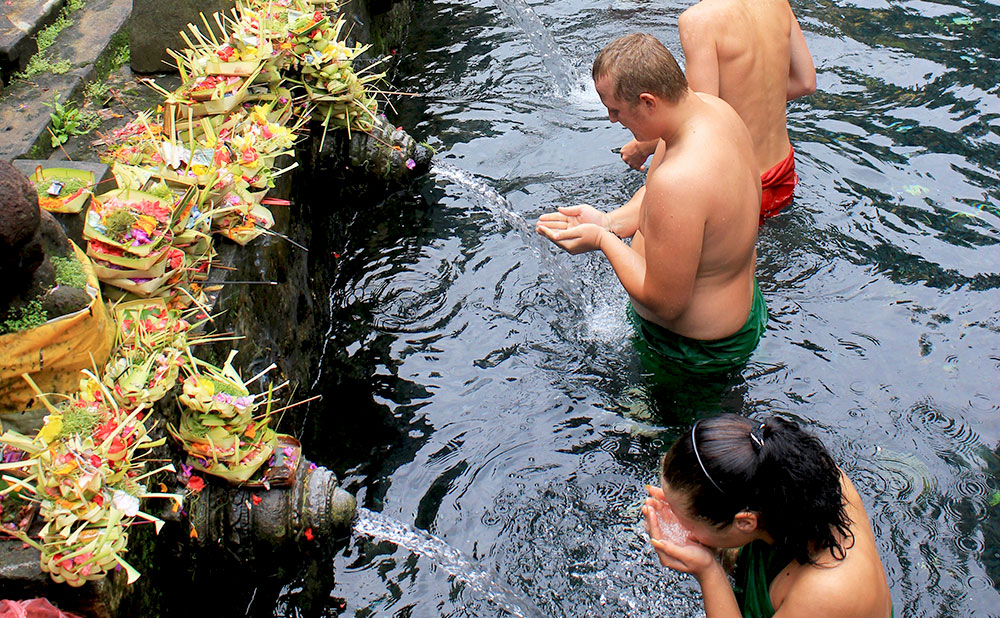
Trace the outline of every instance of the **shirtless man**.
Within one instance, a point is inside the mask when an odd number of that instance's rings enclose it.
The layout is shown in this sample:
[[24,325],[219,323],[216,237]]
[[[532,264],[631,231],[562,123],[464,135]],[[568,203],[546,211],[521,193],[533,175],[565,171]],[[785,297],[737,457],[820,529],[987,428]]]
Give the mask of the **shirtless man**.
[[[536,230],[572,254],[600,249],[605,254],[632,300],[633,320],[647,342],[665,358],[696,373],[725,371],[743,364],[755,348],[766,319],[766,310],[754,277],[760,186],[751,139],[743,122],[730,106],[715,96],[693,92],[670,52],[651,35],[633,34],[614,41],[598,54],[593,67],[595,86],[612,122],[621,122],[639,141],[660,140],[643,187],[623,206],[607,214],[587,205],[565,207],[540,217]],[[631,246],[620,240],[632,236]]]
[[[747,125],[753,141],[756,162],[762,173],[761,221],[776,214],[791,202],[797,178],[794,169],[793,151],[786,128],[786,102],[813,93],[816,88],[815,68],[800,27],[786,0],[702,0],[682,13],[678,21],[678,30],[686,61],[685,71],[691,88],[697,92],[718,96],[731,105]],[[633,168],[642,170],[646,160],[655,150],[655,142],[642,143],[634,139],[621,149],[622,159]]]

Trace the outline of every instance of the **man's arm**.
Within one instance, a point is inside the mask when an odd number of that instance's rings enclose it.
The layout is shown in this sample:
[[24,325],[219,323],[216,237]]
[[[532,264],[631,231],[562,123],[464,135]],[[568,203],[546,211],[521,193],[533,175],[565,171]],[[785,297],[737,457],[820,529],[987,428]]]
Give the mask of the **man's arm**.
[[654,153],[659,140],[652,140],[640,143],[637,139],[633,139],[623,146],[620,152],[622,160],[628,165],[634,169],[641,171],[646,171],[645,162],[650,155]]
[[685,73],[690,88],[697,92],[718,96],[720,91],[719,76],[719,60],[711,27],[696,9],[698,4],[682,13],[678,21],[679,34],[685,58]]
[[671,320],[683,314],[691,300],[701,255],[705,221],[699,198],[686,183],[670,180],[680,176],[668,175],[665,170],[648,178],[642,204],[643,218],[644,256],[638,253],[613,235],[604,234],[599,237],[599,246],[608,258],[623,286],[632,298],[665,320]]
[[814,93],[816,89],[816,75],[813,61],[799,24],[790,8],[791,18],[790,44],[789,51],[790,60],[789,75],[786,96],[786,100],[790,101]]

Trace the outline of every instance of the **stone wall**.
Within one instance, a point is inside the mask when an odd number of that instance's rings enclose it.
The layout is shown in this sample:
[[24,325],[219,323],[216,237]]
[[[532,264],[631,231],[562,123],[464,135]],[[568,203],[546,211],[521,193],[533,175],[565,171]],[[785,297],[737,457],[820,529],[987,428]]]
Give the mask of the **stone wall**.
[[133,11],[129,29],[130,33],[130,63],[133,71],[141,73],[176,71],[173,60],[166,52],[166,48],[178,50],[186,47],[179,34],[190,23],[198,24],[204,33],[206,27],[200,23],[199,13],[203,13],[207,17],[216,12],[226,12],[233,8],[235,0],[133,0]]

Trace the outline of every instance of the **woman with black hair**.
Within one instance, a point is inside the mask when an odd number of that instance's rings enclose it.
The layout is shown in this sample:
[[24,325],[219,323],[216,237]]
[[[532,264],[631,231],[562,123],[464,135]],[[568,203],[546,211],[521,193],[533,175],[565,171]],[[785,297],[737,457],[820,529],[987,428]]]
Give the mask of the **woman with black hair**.
[[[642,509],[649,538],[662,565],[695,576],[702,588],[707,618],[831,617],[844,618],[890,618],[893,612],[889,589],[870,523],[856,489],[836,465],[822,443],[791,422],[773,416],[761,423],[733,414],[700,420],[674,444],[662,461],[661,488],[648,487],[650,495]],[[733,587],[722,564],[732,557],[737,547]]]

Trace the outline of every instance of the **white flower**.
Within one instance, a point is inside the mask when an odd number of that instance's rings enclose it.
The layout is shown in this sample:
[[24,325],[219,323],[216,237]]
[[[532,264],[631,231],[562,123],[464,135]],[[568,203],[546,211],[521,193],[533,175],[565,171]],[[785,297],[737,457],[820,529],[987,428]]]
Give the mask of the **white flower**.
[[136,497],[121,490],[115,490],[112,500],[114,505],[126,515],[129,516],[134,516],[138,513],[139,507],[139,499]]

